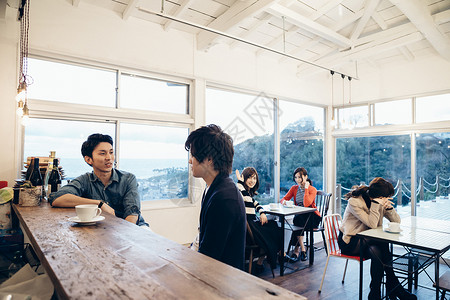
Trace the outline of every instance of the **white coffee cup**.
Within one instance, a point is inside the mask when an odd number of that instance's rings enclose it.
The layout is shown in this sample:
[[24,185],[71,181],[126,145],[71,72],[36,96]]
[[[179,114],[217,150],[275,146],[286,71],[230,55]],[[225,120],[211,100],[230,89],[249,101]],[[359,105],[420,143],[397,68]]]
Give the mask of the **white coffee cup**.
[[293,207],[294,206],[294,202],[290,200],[291,201],[286,201],[285,204],[287,207]]
[[389,230],[395,232],[401,231],[400,230],[400,223],[394,222],[390,222],[388,226]]
[[102,210],[95,204],[85,204],[83,205],[79,205],[75,206],[77,216],[82,222],[94,220],[93,219],[98,216],[102,213]]
[[274,209],[278,208],[278,204],[276,203],[270,203],[269,205],[270,209]]

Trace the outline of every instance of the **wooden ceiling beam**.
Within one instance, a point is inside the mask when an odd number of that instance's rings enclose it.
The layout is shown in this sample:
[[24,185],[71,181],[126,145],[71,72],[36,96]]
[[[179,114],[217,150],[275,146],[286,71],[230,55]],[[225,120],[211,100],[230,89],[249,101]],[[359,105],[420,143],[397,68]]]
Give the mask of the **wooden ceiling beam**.
[[[228,10],[213,21],[207,26],[211,28],[220,31],[225,32],[237,25],[243,20],[247,18],[252,17],[256,15],[274,3],[277,0],[251,0],[247,1],[238,1],[233,4]],[[197,36],[197,50],[204,50],[208,48],[213,45],[215,41],[219,36],[214,33],[206,31],[201,31]]]
[[421,32],[436,51],[446,60],[450,61],[450,39],[438,29],[438,25],[434,21],[433,17],[430,12],[426,2],[419,0],[410,0],[406,1],[400,0],[390,0],[417,28]]
[[364,29],[372,15],[375,12],[380,0],[369,0],[366,4],[365,8],[364,9],[364,13],[357,25],[354,29],[351,35],[350,39],[353,41],[357,39],[360,35]]
[[[179,4],[179,5],[176,9],[176,10],[170,15],[174,17],[178,17],[181,15],[189,8],[193,1],[194,0],[182,0]],[[163,25],[163,27],[165,31],[169,30],[173,23],[173,21],[171,20],[167,20]]]
[[285,17],[288,22],[298,27],[310,32],[334,43],[338,45],[339,47],[346,48],[351,46],[351,41],[347,38],[338,33],[333,30],[314,21],[279,4],[275,4],[270,6],[266,11],[275,16],[279,18]]
[[126,7],[122,15],[122,19],[126,21],[136,10],[137,12],[137,7],[139,3],[139,0],[131,0]]

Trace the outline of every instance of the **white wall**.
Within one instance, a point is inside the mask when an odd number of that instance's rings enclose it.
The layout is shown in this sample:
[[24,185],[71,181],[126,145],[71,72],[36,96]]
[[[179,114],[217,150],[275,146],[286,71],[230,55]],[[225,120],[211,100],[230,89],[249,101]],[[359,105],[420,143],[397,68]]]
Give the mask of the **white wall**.
[[[174,30],[164,31],[160,26],[131,17],[125,22],[119,14],[91,6],[81,1],[78,7],[71,7],[70,1],[40,0],[31,2],[29,43],[31,52],[61,55],[76,58],[182,77],[194,80],[194,112],[197,126],[202,124],[204,117],[203,105],[205,84],[212,82],[243,88],[321,105],[331,105],[330,86],[330,76],[324,71],[313,77],[297,77],[297,64],[290,59],[280,64],[277,57],[270,55],[255,56],[251,51],[236,49],[230,50],[227,46],[219,45],[213,47],[207,52],[198,52],[195,45],[196,36]],[[17,175],[15,164],[19,155],[20,135],[16,129],[15,98],[17,83],[17,48],[19,36],[19,24],[16,20],[17,12],[8,6],[6,21],[0,21],[0,170],[0,180],[5,179],[12,185]],[[449,71],[449,63],[432,57],[430,60],[421,60],[399,68],[393,66],[377,70],[360,71],[360,80],[354,83],[353,102],[436,91],[450,88]],[[155,232],[181,243],[188,243],[195,237],[198,221],[199,203],[198,198],[194,205],[180,208],[175,205],[163,206],[144,211],[144,216],[149,220]]]

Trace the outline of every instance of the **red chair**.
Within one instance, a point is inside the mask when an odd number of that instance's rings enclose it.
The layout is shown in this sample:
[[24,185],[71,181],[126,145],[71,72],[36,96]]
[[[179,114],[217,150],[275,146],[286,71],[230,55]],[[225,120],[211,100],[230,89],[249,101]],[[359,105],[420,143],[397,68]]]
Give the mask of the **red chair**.
[[346,259],[343,277],[341,282],[344,283],[347,266],[349,259],[355,260],[361,263],[359,256],[350,256],[342,254],[340,248],[338,244],[339,226],[342,222],[341,216],[338,214],[333,214],[331,215],[325,216],[323,220],[325,237],[326,246],[328,250],[328,254],[326,263],[319,290],[319,294],[321,292],[328,264],[330,257],[334,257]]

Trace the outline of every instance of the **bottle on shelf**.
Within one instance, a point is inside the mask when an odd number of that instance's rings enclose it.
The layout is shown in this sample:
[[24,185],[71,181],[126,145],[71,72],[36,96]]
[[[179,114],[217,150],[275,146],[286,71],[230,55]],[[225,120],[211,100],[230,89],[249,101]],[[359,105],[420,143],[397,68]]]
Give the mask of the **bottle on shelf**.
[[59,190],[61,183],[61,176],[58,167],[58,159],[54,158],[56,159],[53,159],[53,168],[50,174],[48,181],[49,189],[49,193],[46,195],[48,195]]
[[34,167],[29,180],[34,187],[39,187],[41,188],[41,192],[40,195],[42,198],[42,194],[43,182],[40,170],[39,163],[39,158],[36,157],[34,160]]
[[34,157],[31,157],[30,163],[27,168],[27,170],[25,176],[25,180],[30,180],[30,177],[34,167]]
[[49,177],[53,169],[53,162],[56,157],[56,152],[54,151],[50,151],[49,159],[48,164],[45,175],[44,184],[44,191],[45,195],[43,196],[47,195],[47,197],[50,193],[50,189],[48,185]]

